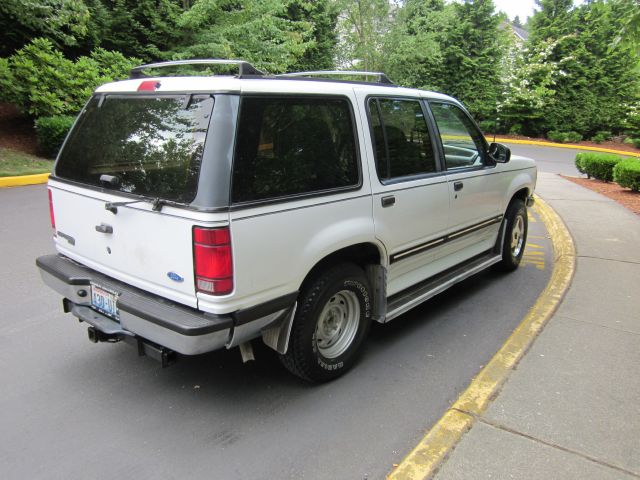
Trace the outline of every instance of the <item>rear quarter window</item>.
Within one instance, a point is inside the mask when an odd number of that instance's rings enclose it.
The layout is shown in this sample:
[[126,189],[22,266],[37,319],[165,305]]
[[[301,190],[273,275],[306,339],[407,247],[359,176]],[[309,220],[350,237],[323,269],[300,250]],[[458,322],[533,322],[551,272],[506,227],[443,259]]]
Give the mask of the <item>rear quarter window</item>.
[[[118,191],[185,203],[191,202],[195,196],[205,140],[214,102],[210,95],[170,95],[158,96],[136,95],[105,95],[92,98],[78,119],[60,155],[54,172],[59,177],[95,186],[105,186]],[[100,179],[104,175],[116,177],[118,181],[107,184]]]
[[282,197],[356,187],[360,181],[354,126],[349,101],[343,98],[274,98],[246,97],[241,100],[240,117],[237,134],[233,173],[232,202],[239,203],[278,198]]

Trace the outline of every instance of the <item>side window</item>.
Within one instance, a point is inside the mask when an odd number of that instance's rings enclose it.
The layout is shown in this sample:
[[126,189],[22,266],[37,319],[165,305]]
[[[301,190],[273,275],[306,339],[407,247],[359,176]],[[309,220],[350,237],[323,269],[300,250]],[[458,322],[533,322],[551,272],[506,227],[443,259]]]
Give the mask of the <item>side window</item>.
[[436,163],[431,140],[420,101],[409,99],[396,99],[372,98],[369,102],[369,112],[372,126],[376,156],[376,166],[379,178],[383,180],[389,180],[393,178],[436,172]]
[[483,165],[483,158],[481,151],[483,144],[480,134],[467,115],[457,106],[445,103],[429,102],[438,128],[444,151],[446,168],[449,170],[474,166]]
[[275,198],[291,195],[357,186],[360,180],[351,111],[347,100],[334,98],[249,98],[242,98],[234,159],[232,197],[233,203]]

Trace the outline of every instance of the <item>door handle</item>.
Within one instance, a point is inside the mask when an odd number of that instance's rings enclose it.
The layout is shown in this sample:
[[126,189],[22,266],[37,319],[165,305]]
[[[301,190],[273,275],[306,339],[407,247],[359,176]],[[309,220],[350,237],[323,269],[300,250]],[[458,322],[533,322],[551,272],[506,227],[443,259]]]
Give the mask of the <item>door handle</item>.
[[457,182],[454,182],[454,189],[455,191],[459,191],[463,189],[463,182],[459,181],[455,181]]
[[102,233],[108,234],[112,234],[113,232],[113,227],[107,224],[103,223],[99,224],[101,225],[96,225],[95,228],[96,231]]
[[389,207],[394,205],[396,200],[395,197],[396,196],[387,196],[381,198],[381,203],[383,208]]

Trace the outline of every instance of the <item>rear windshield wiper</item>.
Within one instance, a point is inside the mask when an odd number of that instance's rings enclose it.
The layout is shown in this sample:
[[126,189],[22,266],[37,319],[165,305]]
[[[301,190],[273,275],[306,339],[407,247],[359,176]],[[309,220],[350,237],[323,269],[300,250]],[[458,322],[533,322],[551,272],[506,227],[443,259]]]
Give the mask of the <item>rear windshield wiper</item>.
[[146,202],[150,202],[152,205],[152,211],[160,212],[163,206],[168,204],[168,202],[159,198],[154,198],[152,199],[146,198],[144,199],[131,201],[119,202],[109,202],[105,203],[105,209],[117,215],[118,207],[127,206],[133,204]]

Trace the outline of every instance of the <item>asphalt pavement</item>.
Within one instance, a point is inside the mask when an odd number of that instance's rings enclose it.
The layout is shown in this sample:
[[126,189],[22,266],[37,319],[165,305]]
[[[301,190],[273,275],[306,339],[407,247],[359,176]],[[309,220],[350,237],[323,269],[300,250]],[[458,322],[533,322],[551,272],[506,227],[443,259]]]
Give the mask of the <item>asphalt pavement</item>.
[[[60,298],[41,283],[33,262],[38,255],[53,252],[45,186],[0,189],[0,359],[2,363],[0,401],[0,477],[11,479],[139,478],[320,479],[381,479],[420,440],[492,357],[527,312],[548,281],[553,259],[546,231],[534,212],[524,265],[515,273],[504,277],[488,272],[474,277],[387,325],[374,327],[364,358],[354,370],[336,382],[311,388],[284,372],[267,347],[257,347],[257,361],[243,366],[236,351],[225,351],[184,359],[166,370],[124,345],[89,344],[84,326],[61,311]],[[639,409],[637,299],[640,232],[637,218],[606,199],[552,175],[540,174],[538,191],[562,216],[574,236],[578,248],[576,277],[561,307],[487,411],[462,440],[437,475],[438,479],[527,478],[638,478]],[[512,144],[513,153],[537,158],[540,171],[577,175],[573,162],[575,151]]]
[[382,479],[438,418],[500,346],[534,302],[549,278],[552,255],[544,227],[534,214],[530,232],[541,255],[528,255],[521,269],[507,276],[485,271],[384,326],[373,328],[365,354],[355,369],[333,383],[308,387],[287,373],[270,350],[256,342],[256,361],[243,365],[237,349],[184,359],[164,370],[153,359],[137,357],[135,349],[123,344],[90,344],[85,327],[69,314],[62,313],[61,298],[42,283],[34,263],[36,257],[53,251],[45,185],[0,189],[0,361],[4,368],[0,372],[0,479],[167,478],[214,479]]

